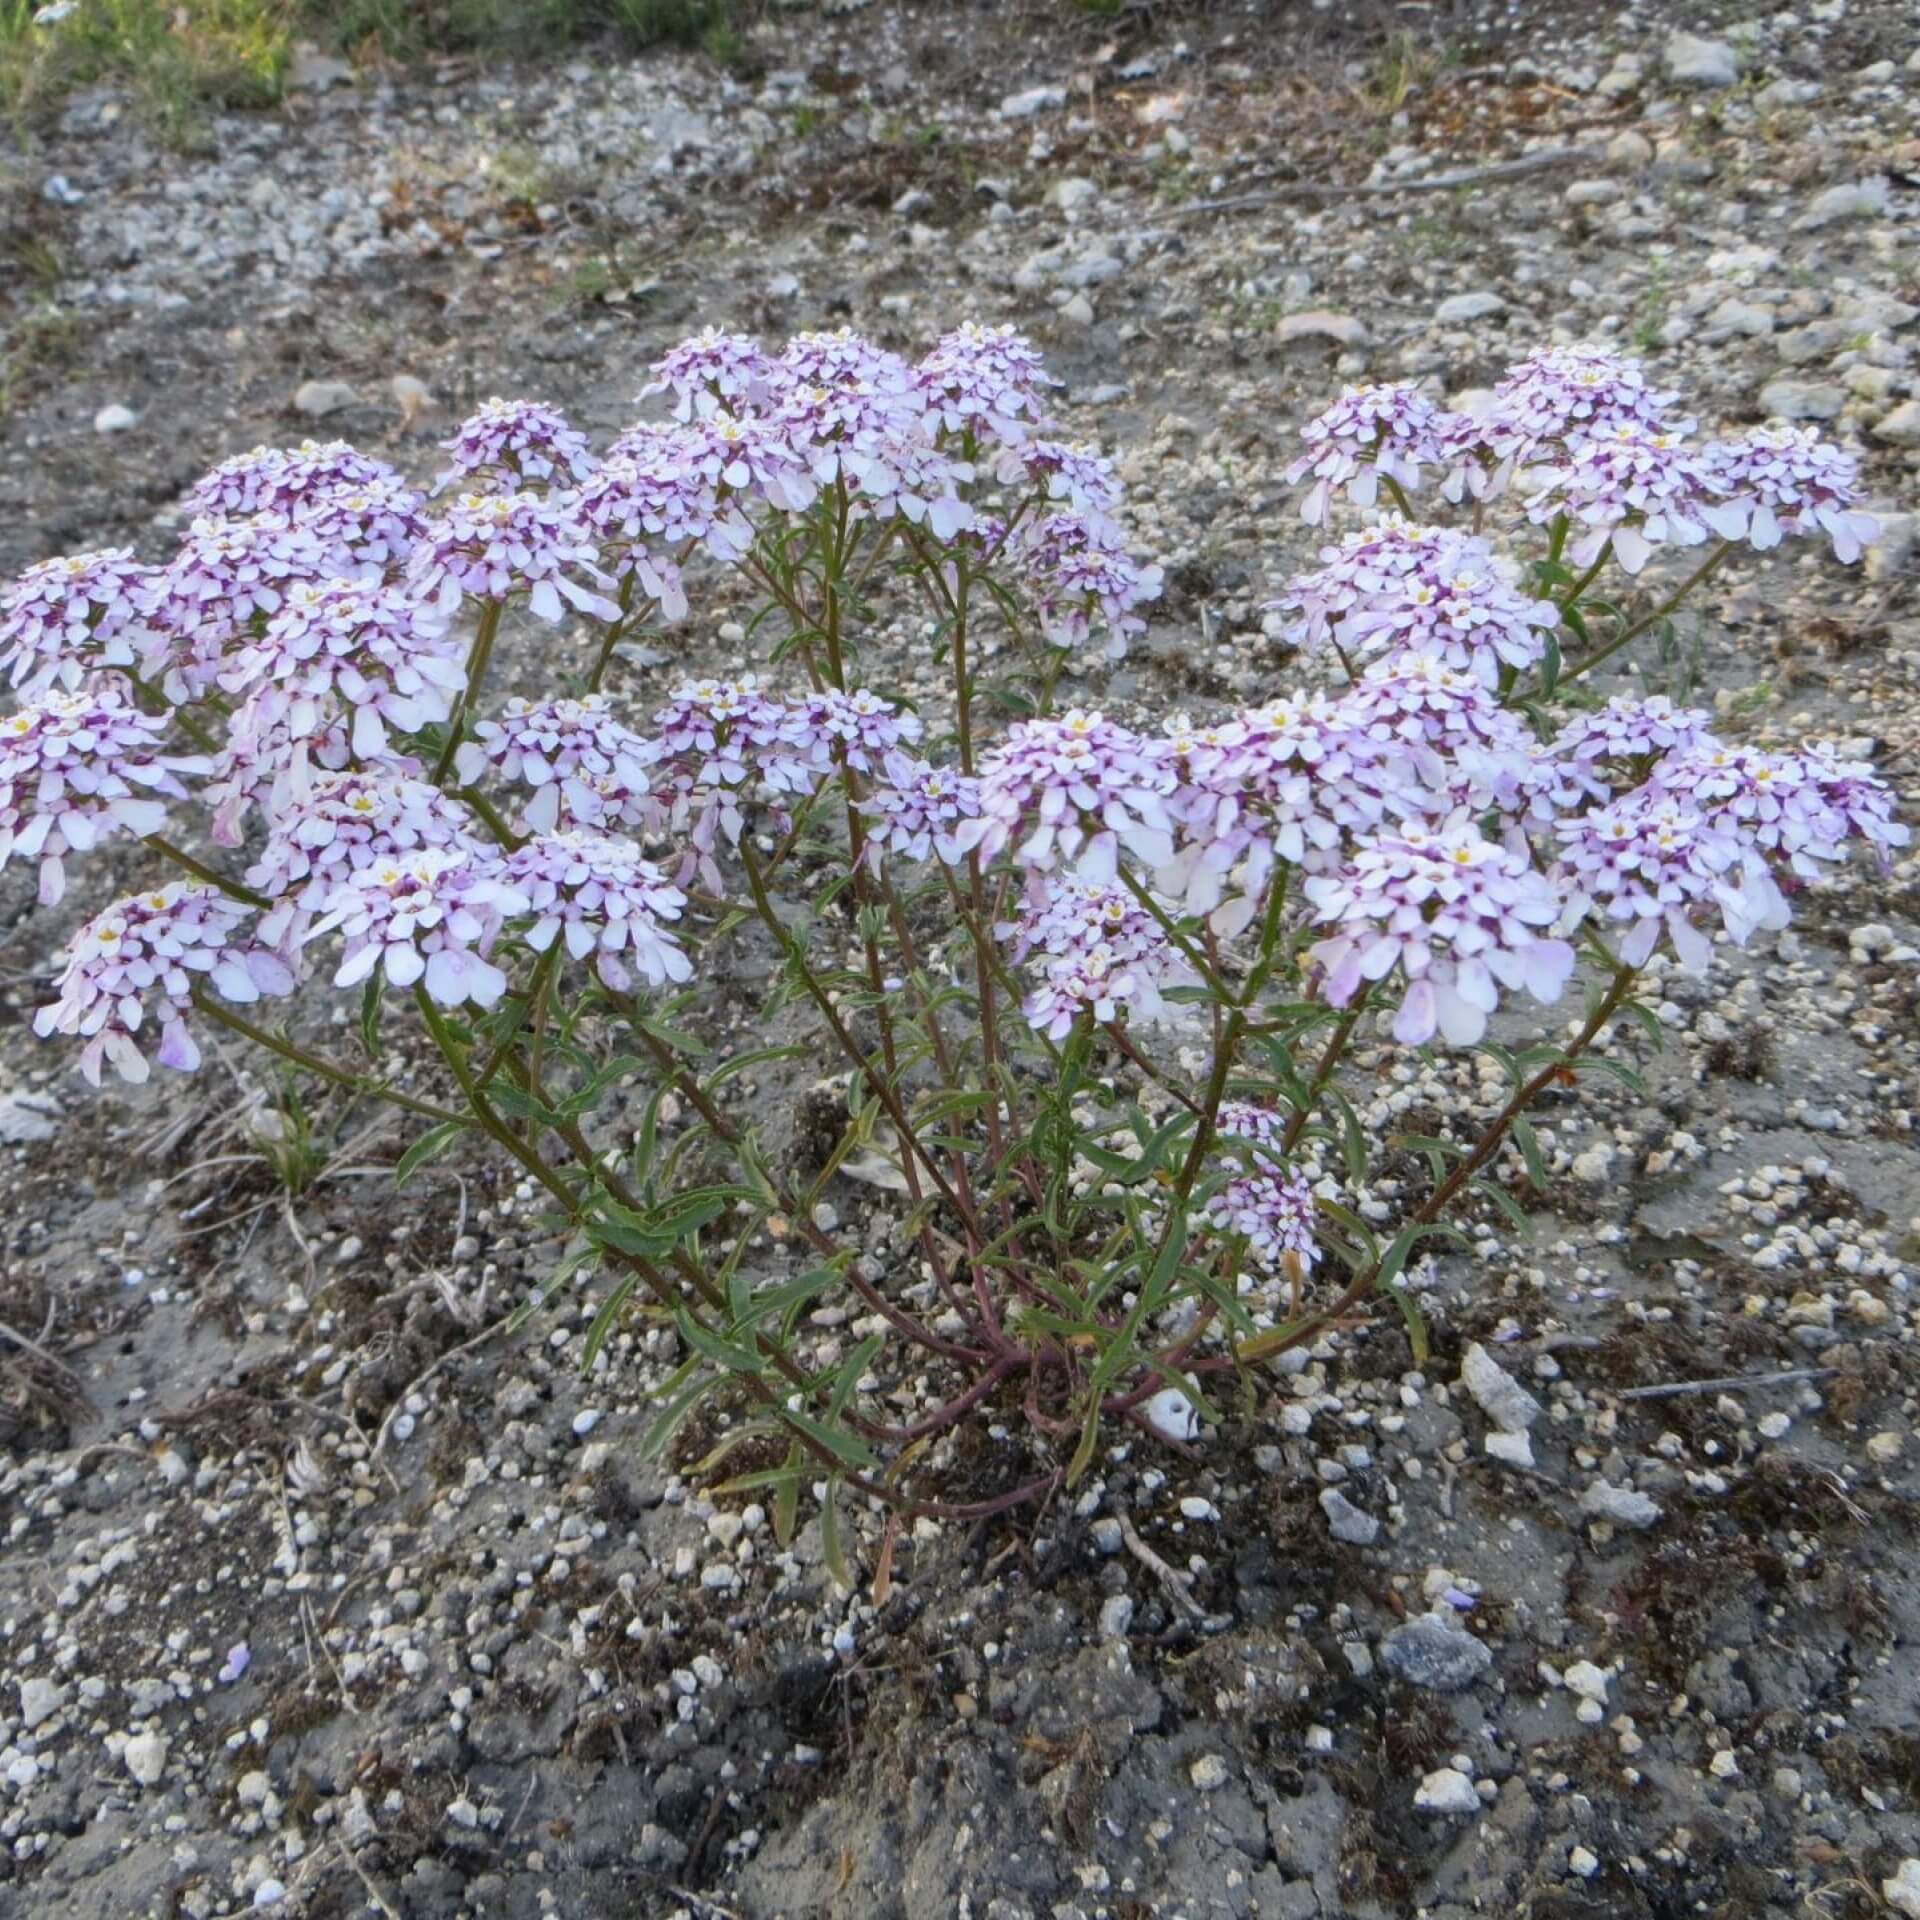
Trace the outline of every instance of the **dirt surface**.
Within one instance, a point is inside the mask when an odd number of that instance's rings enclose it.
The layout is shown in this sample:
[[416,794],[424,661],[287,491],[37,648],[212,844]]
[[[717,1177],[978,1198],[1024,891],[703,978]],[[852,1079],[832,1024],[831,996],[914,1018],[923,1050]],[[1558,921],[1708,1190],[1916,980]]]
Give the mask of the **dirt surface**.
[[[446,1159],[396,1194],[404,1127],[336,1101],[302,1107],[230,1048],[194,1079],[93,1097],[28,1027],[66,920],[33,912],[31,874],[0,874],[0,1324],[0,1916],[632,1916],[1021,1920],[1870,1916],[1920,1839],[1920,1568],[1914,1343],[1920,1323],[1920,862],[1803,899],[1792,934],[1659,988],[1665,1048],[1627,1039],[1654,1103],[1595,1080],[1548,1100],[1530,1242],[1491,1219],[1419,1275],[1436,1339],[1420,1372],[1397,1325],[1353,1330],[1265,1377],[1190,1456],[1116,1444],[1075,1500],[970,1530],[916,1523],[881,1574],[881,1517],[848,1515],[858,1592],[828,1578],[816,1524],[780,1551],[760,1510],[702,1494],[705,1427],[660,1471],[632,1458],[672,1337],[636,1321],[580,1373],[591,1293],[556,1298],[516,1335],[498,1323],[559,1258],[530,1198],[488,1162]],[[601,439],[629,420],[650,358],[707,321],[783,335],[844,322],[908,348],[967,317],[1016,320],[1047,347],[1073,431],[1106,439],[1130,481],[1133,532],[1170,581],[1147,646],[1085,687],[1114,710],[1214,707],[1293,678],[1260,609],[1312,549],[1280,478],[1298,424],[1346,377],[1419,377],[1457,394],[1551,337],[1629,342],[1712,428],[1796,412],[1861,449],[1888,539],[1862,572],[1790,550],[1733,567],[1645,682],[1707,703],[1742,737],[1853,739],[1908,798],[1920,790],[1920,631],[1913,552],[1920,322],[1920,44],[1907,6],[1819,0],[1793,15],[1722,8],[1001,6],[928,4],[775,13],[733,74],[692,58],[355,77],[160,151],[111,95],[82,95],[5,162],[0,564],[111,543],[164,552],[184,489],[215,460],[260,442],[344,436],[424,477],[465,406],[491,392],[556,401]],[[1498,1104],[1470,1056],[1395,1076],[1363,1046],[1348,1089],[1371,1123],[1431,1133]],[[622,689],[642,706],[672,670],[749,664],[717,582]],[[1541,1401],[1530,1470],[1488,1456],[1489,1418],[1459,1376],[1473,1346]],[[769,1074],[749,1090],[778,1153],[805,1162],[812,1082]],[[1020,1470],[1017,1430],[984,1422],[953,1463],[983,1486]],[[892,1196],[842,1179],[832,1204],[875,1249],[890,1244]],[[1730,85],[1683,84],[1682,28],[1728,56]],[[1565,150],[1573,155],[1446,191],[1384,188]],[[726,984],[743,1031],[765,992],[749,961]],[[1373,1189],[1387,1208],[1425,1176],[1411,1155]]]

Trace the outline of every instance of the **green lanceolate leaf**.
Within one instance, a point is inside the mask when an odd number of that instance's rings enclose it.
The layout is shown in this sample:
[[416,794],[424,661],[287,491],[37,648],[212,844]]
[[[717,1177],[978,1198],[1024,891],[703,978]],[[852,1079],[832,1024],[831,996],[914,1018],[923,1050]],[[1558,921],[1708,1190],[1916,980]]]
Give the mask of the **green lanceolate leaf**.
[[700,1359],[696,1356],[682,1363],[656,1395],[664,1399],[663,1406],[643,1434],[638,1447],[639,1459],[650,1461],[661,1456],[681,1425],[699,1403],[717,1385],[713,1377],[700,1371]]
[[367,982],[362,994],[359,1024],[360,1036],[364,1050],[370,1060],[377,1062],[383,1057],[380,1036],[380,1025],[383,1002],[383,976],[377,971]]
[[1511,1127],[1512,1136],[1521,1153],[1528,1178],[1537,1189],[1544,1189],[1547,1184],[1547,1170],[1534,1126],[1523,1116],[1516,1116]]
[[751,1344],[729,1340],[705,1327],[684,1308],[675,1313],[675,1324],[684,1343],[696,1353],[729,1372],[756,1378],[765,1372],[769,1364],[769,1356]]
[[446,1152],[470,1128],[466,1122],[450,1121],[438,1124],[430,1129],[408,1148],[396,1166],[394,1175],[396,1188],[404,1187],[415,1173]]
[[836,1475],[827,1481],[821,1505],[821,1536],[822,1558],[831,1577],[844,1591],[851,1592],[855,1583],[842,1546],[837,1508],[837,1496],[841,1481]]

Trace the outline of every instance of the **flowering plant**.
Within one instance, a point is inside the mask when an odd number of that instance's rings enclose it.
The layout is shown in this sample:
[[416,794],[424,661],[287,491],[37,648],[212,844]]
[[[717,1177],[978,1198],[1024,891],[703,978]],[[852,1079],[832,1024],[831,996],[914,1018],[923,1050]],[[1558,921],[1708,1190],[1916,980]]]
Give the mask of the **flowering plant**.
[[[1630,362],[1559,348],[1512,369],[1480,415],[1452,414],[1412,386],[1352,389],[1306,429],[1304,520],[1358,517],[1274,603],[1310,684],[1236,712],[1158,719],[1057,697],[1063,678],[1128,652],[1161,579],[1128,551],[1115,464],[1060,437],[1039,355],[1011,329],[965,326],[916,363],[849,333],[803,335],[778,352],[711,329],[666,353],[645,390],[660,406],[601,455],[551,406],[492,401],[453,438],[431,494],[345,446],[240,455],[198,485],[181,551],[153,567],[119,551],[42,564],[0,598],[0,664],[20,702],[0,723],[0,860],[34,858],[53,907],[69,860],[126,835],[187,874],[97,915],[73,934],[39,1031],[83,1037],[82,1070],[144,1079],[143,1022],[158,1021],[161,1065],[193,1069],[209,1028],[430,1122],[398,1176],[465,1144],[501,1154],[569,1247],[543,1285],[597,1288],[588,1359],[637,1315],[672,1349],[644,1447],[659,1450],[702,1402],[729,1396],[762,1457],[729,1484],[764,1491],[783,1532],[812,1492],[830,1544],[840,1488],[912,1512],[979,1516],[1074,1483],[1117,1425],[1183,1444],[1267,1364],[1388,1302],[1425,1342],[1408,1268],[1463,1214],[1526,1223],[1510,1183],[1543,1171],[1525,1110],[1548,1084],[1632,1066],[1600,1048],[1649,975],[1784,925],[1794,897],[1857,847],[1885,862],[1908,838],[1872,769],[1832,744],[1765,753],[1665,698],[1594,694],[1595,671],[1655,631],[1738,546],[1824,538],[1845,561],[1873,537],[1850,458],[1797,432],[1706,443]],[[1376,1138],[1362,1119],[1355,1037],[1387,1050],[1480,1048],[1507,1081],[1503,1103],[1472,1139]],[[674,627],[723,574],[751,594],[758,672],[647,683],[633,636]],[[832,1058],[833,1137],[809,1158],[747,1092],[755,1075]],[[360,992],[362,1060],[342,1060],[259,1012],[317,982]],[[401,1085],[380,1014],[409,1004],[435,1053],[440,1089]],[[1601,596],[1602,574],[1658,571],[1675,549],[1686,577],[1640,611]],[[957,1442],[976,1422],[1017,1414],[1024,1444],[983,1469]],[[826,1195],[856,1175],[896,1198],[853,1234]],[[1414,1144],[1432,1167],[1425,1186],[1382,1176],[1382,1152]],[[744,1028],[723,998],[740,969],[765,979]],[[1537,1027],[1572,992],[1585,1007],[1567,1028]]]

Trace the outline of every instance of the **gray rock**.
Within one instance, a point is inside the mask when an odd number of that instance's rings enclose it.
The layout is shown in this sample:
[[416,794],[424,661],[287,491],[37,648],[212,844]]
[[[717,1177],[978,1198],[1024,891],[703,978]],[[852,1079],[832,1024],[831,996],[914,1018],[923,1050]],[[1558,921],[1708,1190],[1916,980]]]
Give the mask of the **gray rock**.
[[1694,150],[1681,140],[1667,140],[1657,148],[1652,170],[1654,177],[1661,180],[1697,184],[1712,180],[1716,171],[1716,163],[1710,155]]
[[1879,513],[1880,539],[1865,554],[1865,572],[1867,580],[1878,583],[1898,577],[1911,566],[1916,546],[1916,529],[1920,527],[1920,515],[1904,513]]
[[1083,177],[1068,176],[1056,182],[1048,196],[1052,204],[1062,212],[1071,212],[1097,198],[1099,189],[1094,182]]
[[1765,337],[1773,332],[1776,322],[1772,308],[1740,300],[1737,296],[1730,296],[1718,303],[1706,316],[1706,326],[1722,333],[1750,337]]
[[60,1108],[49,1096],[22,1092],[11,1092],[0,1096],[0,1144],[19,1145],[36,1143],[52,1138],[56,1131]]
[[1645,1530],[1663,1518],[1663,1509],[1647,1495],[1632,1489],[1618,1487],[1603,1479],[1596,1479],[1581,1496],[1580,1505],[1582,1511],[1592,1517],[1635,1530]]
[[1894,408],[1873,424],[1871,431],[1876,438],[1896,445],[1920,445],[1920,400],[1909,399]]
[[1099,1632],[1101,1640],[1116,1641],[1125,1639],[1130,1629],[1134,1615],[1135,1603],[1130,1595],[1121,1594],[1110,1597],[1102,1604],[1099,1614]]
[[1492,1651],[1459,1624],[1451,1614],[1429,1613],[1409,1621],[1384,1637],[1380,1645],[1380,1663],[1391,1673],[1416,1687],[1439,1692],[1455,1692],[1471,1685],[1492,1666]]
[[1475,1342],[1468,1347],[1461,1363],[1460,1382],[1498,1429],[1509,1433],[1525,1431],[1537,1421],[1542,1411],[1541,1403],[1492,1358],[1482,1343]]
[[1335,1538],[1345,1543],[1363,1547],[1374,1544],[1380,1532],[1380,1521],[1358,1508],[1337,1488],[1327,1488],[1319,1496],[1318,1503]]
[[1782,361],[1790,365],[1804,365],[1829,358],[1843,349],[1862,330],[1855,324],[1835,317],[1814,321],[1784,333],[1777,343],[1777,351]]
[[1000,113],[1007,118],[1020,118],[1029,117],[1043,110],[1064,106],[1067,96],[1065,87],[1057,85],[1039,85],[1004,97],[1000,104]]
[[1843,387],[1829,382],[1780,377],[1768,382],[1761,390],[1759,400],[1762,410],[1769,415],[1792,421],[1834,419],[1844,408],[1846,395]]
[[1739,73],[1738,58],[1732,46],[1725,42],[1709,40],[1684,31],[1675,31],[1669,37],[1663,51],[1663,61],[1669,78],[1677,85],[1711,88],[1729,87],[1736,83]]
[[56,1714],[66,1703],[69,1691],[65,1686],[41,1676],[28,1676],[19,1681],[19,1694],[22,1725],[29,1732]]
[[129,1738],[123,1750],[123,1759],[129,1774],[142,1788],[157,1785],[164,1773],[169,1751],[169,1743],[165,1736],[157,1732],[145,1732]]
[[1760,112],[1769,113],[1806,104],[1820,96],[1818,84],[1782,77],[1771,82],[1754,96],[1754,105]]
[[1427,1772],[1414,1794],[1414,1805],[1419,1811],[1453,1815],[1474,1815],[1482,1811],[1482,1803],[1473,1782],[1466,1774],[1450,1766]]
[[303,382],[292,397],[295,410],[309,418],[323,418],[353,405],[357,398],[355,390],[344,381],[315,379]]
[[1884,177],[1875,176],[1858,182],[1836,185],[1817,194],[1803,215],[1794,224],[1798,231],[1815,231],[1842,220],[1883,216],[1888,211],[1888,183]]
[[1653,143],[1642,134],[1630,128],[1615,135],[1608,143],[1606,154],[1609,163],[1624,169],[1640,169],[1650,164],[1654,156]]
[[1225,1785],[1230,1776],[1230,1770],[1224,1758],[1215,1752],[1198,1756],[1189,1768],[1189,1777],[1194,1787],[1200,1792],[1212,1792]]
[[1436,310],[1435,319],[1438,324],[1449,325],[1470,323],[1505,311],[1509,303],[1502,295],[1489,290],[1476,290],[1453,295],[1442,301]]
[[1894,1875],[1881,1879],[1881,1893],[1889,1907],[1912,1920],[1920,1920],[1920,1858],[1908,1857],[1901,1860]]
[[1920,308],[1882,290],[1864,290],[1837,301],[1834,316],[1858,332],[1898,331],[1920,317]]
[[1565,190],[1564,199],[1570,207],[1594,207],[1618,203],[1624,196],[1624,190],[1618,181],[1597,177],[1573,181]]
[[1060,309],[1060,317],[1065,324],[1084,331],[1094,325],[1095,314],[1092,302],[1084,291],[1074,293]]
[[1315,309],[1282,317],[1275,326],[1274,337],[1282,346],[1304,341],[1321,341],[1351,348],[1364,347],[1369,337],[1365,324],[1355,316],[1324,309]]
[[1642,84],[1644,75],[1644,64],[1640,56],[1630,53],[1621,53],[1615,56],[1612,66],[1597,82],[1597,91],[1609,99],[1620,99],[1638,90]]
[[350,62],[322,53],[310,45],[302,44],[295,49],[286,73],[286,85],[295,90],[323,91],[335,86],[352,84],[354,71]]
[[138,423],[139,415],[122,403],[111,403],[99,409],[93,419],[94,432],[103,435],[112,435],[129,430]]

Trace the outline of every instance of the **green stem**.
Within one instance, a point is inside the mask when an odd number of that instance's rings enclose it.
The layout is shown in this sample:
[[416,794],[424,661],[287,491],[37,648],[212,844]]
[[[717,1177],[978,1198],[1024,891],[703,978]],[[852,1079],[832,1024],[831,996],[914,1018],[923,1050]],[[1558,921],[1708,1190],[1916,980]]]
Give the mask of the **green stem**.
[[204,987],[196,984],[191,994],[196,1009],[221,1026],[323,1080],[357,1094],[379,1099],[441,1123],[463,1123],[463,1116],[446,1107],[399,1092],[386,1083],[341,1068],[244,1018],[211,997]]
[[916,1153],[941,1198],[966,1225],[977,1245],[986,1239],[971,1209],[964,1204],[947,1180],[936,1161],[921,1142],[895,1087],[855,1040],[836,1005],[815,976],[795,936],[779,918],[767,894],[762,873],[745,838],[738,849],[757,912],[800,975],[808,993],[827,1022],[843,1052],[880,1099],[894,1125],[904,1152]]
[[[1450,1203],[1498,1150],[1516,1118],[1549,1083],[1579,1060],[1609,1023],[1632,989],[1638,970],[1622,965],[1566,1053],[1557,1055],[1516,1091],[1470,1151],[1406,1222],[1410,1227],[1435,1223]],[[1377,1262],[1360,1272],[1342,1295],[1324,1311],[1294,1325],[1243,1342],[1234,1350],[1241,1361],[1266,1359],[1312,1340],[1352,1311],[1378,1283],[1379,1267]]]
[[530,1144],[520,1139],[503,1120],[475,1078],[471,1064],[422,982],[416,982],[413,990],[415,1002],[432,1037],[483,1130],[558,1200],[570,1217],[578,1214],[578,1199],[563,1179]]
[[1576,581],[1565,597],[1559,604],[1563,615],[1577,606],[1588,589],[1598,577],[1613,554],[1610,538],[1587,569]]
[[1190,1195],[1215,1137],[1218,1115],[1231,1075],[1233,1062],[1248,1022],[1249,1012],[1271,972],[1287,895],[1285,868],[1271,882],[1256,959],[1240,995],[1234,1000],[1224,1034],[1215,1048],[1208,1084],[1202,1099],[1192,1142],[1167,1203],[1166,1219],[1155,1254],[1145,1270],[1156,1270],[1178,1222],[1185,1216]]
[[491,599],[481,613],[466,664],[466,684],[448,724],[446,739],[431,776],[433,786],[443,787],[465,732],[467,720],[476,705],[490,660],[492,650],[505,602]]
[[151,834],[143,837],[146,844],[204,883],[212,886],[229,897],[264,911],[270,909],[274,904],[270,899],[239,883],[230,880],[201,862],[158,834]]
[[586,684],[588,693],[598,692],[611,660],[616,645],[627,633],[635,585],[635,577],[630,571],[621,582],[618,603],[621,616],[608,625],[606,635]]
[[1208,960],[1181,930],[1146,886],[1136,878],[1123,862],[1117,865],[1118,876],[1133,895],[1149,912],[1170,940],[1212,992],[1230,1005],[1235,995]]
[[1564,671],[1560,679],[1563,685],[1581,676],[1619,651],[1670,615],[1692,591],[1710,577],[1734,550],[1737,543],[1724,540],[1663,603],[1630,626],[1600,649]]
[[1350,1036],[1366,1007],[1373,983],[1367,982],[1339,1020],[1324,1049],[1305,1097],[1288,1122],[1280,1147],[1281,1157],[1290,1155],[1304,1130],[1344,1051]]

